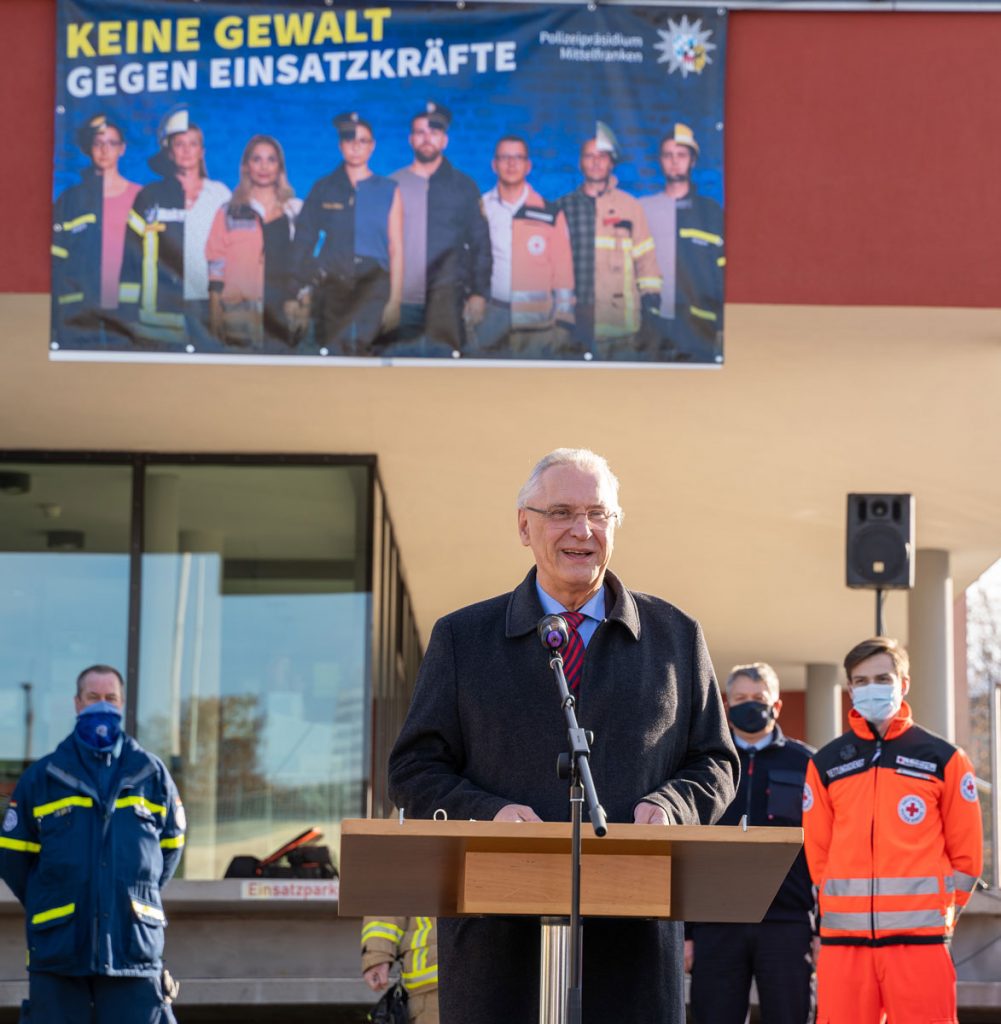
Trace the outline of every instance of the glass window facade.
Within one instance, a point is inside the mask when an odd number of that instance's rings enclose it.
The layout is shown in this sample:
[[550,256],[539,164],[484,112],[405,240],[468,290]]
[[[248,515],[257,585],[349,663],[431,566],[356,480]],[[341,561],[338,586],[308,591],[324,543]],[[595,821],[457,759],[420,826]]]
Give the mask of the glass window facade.
[[[38,462],[0,452],[0,482],[11,479],[10,493],[0,492],[0,602],[2,621],[0,700],[8,712],[0,731],[0,768],[9,790],[26,762],[50,751],[72,728],[72,683],[81,667],[101,660],[127,669],[127,722],[136,739],[167,762],[185,801],[190,831],[181,873],[189,879],[221,878],[234,855],[264,856],[307,827],[318,827],[335,848],[341,818],[390,813],[385,787],[385,762],[409,701],[420,653],[410,602],[374,459],[306,461],[121,455],[122,465]],[[85,534],[81,549],[53,550],[34,524],[42,501],[65,509],[60,526]],[[72,519],[70,494],[93,496],[88,514]],[[33,483],[28,494],[14,493],[26,473]]]

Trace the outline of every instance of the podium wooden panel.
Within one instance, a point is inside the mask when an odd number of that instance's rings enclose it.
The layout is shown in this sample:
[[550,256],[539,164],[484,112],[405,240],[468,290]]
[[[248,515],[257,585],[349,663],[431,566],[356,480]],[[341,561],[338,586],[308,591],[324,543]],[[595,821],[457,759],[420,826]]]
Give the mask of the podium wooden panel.
[[[352,819],[341,822],[339,913],[347,917],[379,914],[447,916],[503,914],[569,915],[571,824]],[[652,917],[721,922],[760,922],[802,845],[802,829],[788,828],[611,824],[605,837],[597,838],[585,822],[582,840],[582,912],[585,916]]]

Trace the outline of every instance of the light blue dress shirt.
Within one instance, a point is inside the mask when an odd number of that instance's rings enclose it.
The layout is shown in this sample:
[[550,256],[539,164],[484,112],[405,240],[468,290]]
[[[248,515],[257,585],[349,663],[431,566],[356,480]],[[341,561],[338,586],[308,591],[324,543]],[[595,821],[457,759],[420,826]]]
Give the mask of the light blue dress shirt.
[[[597,627],[605,619],[605,593],[603,585],[599,592],[577,611],[585,616],[578,630],[583,644],[586,648]],[[541,587],[536,580],[537,591],[545,614],[554,614],[558,615],[566,613],[567,609]]]

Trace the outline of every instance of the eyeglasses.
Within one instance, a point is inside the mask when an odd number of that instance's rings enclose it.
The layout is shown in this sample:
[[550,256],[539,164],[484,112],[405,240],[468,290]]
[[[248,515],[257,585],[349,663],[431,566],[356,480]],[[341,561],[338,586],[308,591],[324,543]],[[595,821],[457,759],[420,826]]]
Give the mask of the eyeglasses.
[[580,510],[575,510],[567,506],[556,506],[545,510],[525,505],[525,509],[541,515],[549,522],[555,525],[569,525],[575,522],[579,516],[584,515],[591,528],[605,528],[610,522],[618,520],[619,514],[618,510],[613,510],[598,506]]

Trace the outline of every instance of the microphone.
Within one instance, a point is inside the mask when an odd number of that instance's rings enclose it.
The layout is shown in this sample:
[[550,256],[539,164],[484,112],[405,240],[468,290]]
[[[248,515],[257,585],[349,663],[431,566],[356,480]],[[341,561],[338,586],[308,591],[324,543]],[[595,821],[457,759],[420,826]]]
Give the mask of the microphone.
[[569,637],[567,624],[563,617],[558,615],[547,615],[540,620],[537,626],[537,633],[541,643],[548,651],[555,651],[563,647],[568,643]]

